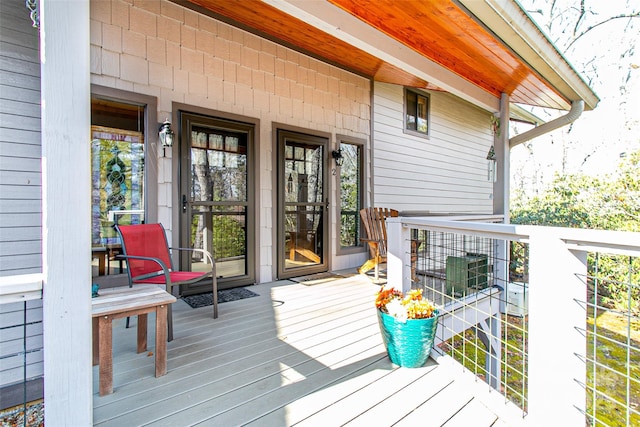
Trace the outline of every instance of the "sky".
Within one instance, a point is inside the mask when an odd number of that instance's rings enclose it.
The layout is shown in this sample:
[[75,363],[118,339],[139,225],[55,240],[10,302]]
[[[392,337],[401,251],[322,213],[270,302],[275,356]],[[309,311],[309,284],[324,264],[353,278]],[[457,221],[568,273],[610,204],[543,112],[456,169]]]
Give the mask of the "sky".
[[[638,50],[640,39],[640,18],[615,19],[603,25],[595,26],[610,17],[640,11],[640,2],[623,0],[585,0],[584,4],[589,12],[578,28],[577,35],[591,26],[595,27],[582,37],[566,53],[562,50],[572,38],[580,2],[576,0],[556,0],[555,14],[549,27],[551,2],[546,0],[519,0],[523,7],[595,91],[601,101],[593,111],[587,111],[573,124],[514,148],[511,155],[512,189],[523,188],[528,195],[533,195],[552,179],[555,173],[582,173],[592,175],[601,175],[614,173],[624,153],[640,150],[640,59]],[[550,110],[544,111],[539,109],[534,112],[547,121],[567,113]]]

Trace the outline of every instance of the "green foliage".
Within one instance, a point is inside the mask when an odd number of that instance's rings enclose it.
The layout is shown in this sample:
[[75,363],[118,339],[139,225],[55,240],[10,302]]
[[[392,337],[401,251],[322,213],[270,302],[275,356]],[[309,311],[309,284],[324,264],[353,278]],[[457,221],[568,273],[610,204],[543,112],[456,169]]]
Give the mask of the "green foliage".
[[[511,213],[511,223],[581,228],[640,232],[640,150],[625,157],[616,173],[599,178],[580,174],[563,176],[557,175],[549,187],[541,194],[528,200],[521,197],[515,200]],[[640,282],[640,259],[620,256],[595,255],[589,254],[589,275],[593,278],[590,284],[592,291],[597,283],[599,300],[608,306],[623,310],[631,309],[635,313],[639,313],[640,290],[638,286]]]
[[213,233],[213,246],[216,259],[221,259],[237,257],[245,255],[245,230],[242,225],[235,219],[231,217],[220,216],[215,219],[214,229],[219,231]]
[[[625,425],[626,402],[628,398],[631,409],[640,406],[640,382],[633,378],[640,378],[640,321],[631,319],[624,315],[610,311],[594,313],[590,309],[587,324],[587,379],[586,386],[590,396],[587,400],[587,414],[596,414],[598,422],[593,425]],[[636,413],[629,413],[630,418],[626,425],[640,425],[640,416]],[[630,347],[624,345],[630,339]],[[630,376],[630,382],[627,378],[627,372]],[[596,390],[600,398],[595,397]]]

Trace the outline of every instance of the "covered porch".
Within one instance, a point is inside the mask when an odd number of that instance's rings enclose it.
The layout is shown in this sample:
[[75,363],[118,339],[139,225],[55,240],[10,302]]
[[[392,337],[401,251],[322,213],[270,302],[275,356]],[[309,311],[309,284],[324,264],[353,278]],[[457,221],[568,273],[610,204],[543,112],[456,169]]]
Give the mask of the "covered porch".
[[[425,394],[423,386],[417,393],[401,393],[384,382],[407,390],[419,382],[420,371],[393,369],[388,363],[377,330],[372,300],[376,285],[367,284],[359,293],[340,296],[340,293],[323,287],[337,286],[336,282],[308,287],[281,281],[281,287],[256,290],[261,296],[229,305],[248,306],[235,313],[230,306],[223,306],[220,320],[216,323],[202,315],[191,321],[200,312],[176,304],[176,340],[169,345],[169,371],[166,377],[153,377],[153,363],[132,350],[128,353],[118,346],[131,344],[135,348],[135,339],[116,336],[114,394],[94,400],[91,391],[90,317],[90,166],[86,131],[91,127],[91,84],[111,89],[126,88],[137,100],[140,95],[157,97],[157,102],[149,104],[149,129],[157,122],[156,118],[173,117],[187,105],[194,111],[203,109],[221,111],[225,117],[242,113],[253,123],[259,117],[263,128],[258,152],[262,168],[255,183],[256,229],[260,232],[253,255],[261,262],[253,270],[258,281],[269,281],[275,278],[274,259],[277,250],[273,240],[278,225],[272,216],[278,183],[271,155],[277,144],[268,137],[283,120],[287,127],[309,127],[313,132],[328,132],[333,146],[338,134],[363,139],[365,146],[376,146],[367,177],[372,182],[363,194],[371,203],[397,204],[398,200],[384,200],[385,189],[373,181],[385,180],[384,143],[394,141],[371,126],[384,118],[371,115],[368,101],[353,110],[364,117],[362,120],[341,120],[343,126],[307,120],[298,108],[299,118],[283,114],[295,110],[289,96],[280,96],[272,90],[252,90],[241,80],[223,81],[224,73],[216,73],[216,83],[225,90],[212,90],[210,98],[201,95],[205,82],[204,64],[202,70],[194,71],[199,62],[201,51],[181,46],[180,50],[155,49],[154,52],[168,52],[158,64],[127,44],[117,52],[111,51],[110,40],[147,41],[177,47],[171,39],[180,35],[194,44],[198,37],[215,33],[198,27],[201,22],[211,27],[211,12],[216,22],[215,27],[222,26],[221,39],[233,42],[224,52],[240,52],[235,43],[242,39],[252,57],[257,42],[278,52],[291,43],[283,35],[268,33],[262,26],[280,28],[287,23],[284,33],[323,37],[295,37],[311,41],[294,47],[332,65],[333,57],[310,49],[315,46],[329,48],[338,57],[352,58],[353,64],[341,64],[340,73],[358,71],[349,79],[370,80],[401,112],[403,103],[403,85],[434,91],[434,96],[458,97],[476,108],[478,119],[473,125],[480,156],[473,156],[477,176],[470,179],[495,194],[491,203],[486,197],[483,211],[504,213],[508,201],[508,183],[485,181],[486,151],[493,141],[496,148],[497,162],[508,177],[509,136],[504,131],[497,140],[487,126],[491,117],[499,117],[505,124],[510,116],[509,102],[523,102],[522,93],[536,95],[539,82],[548,104],[563,109],[585,102],[587,110],[598,101],[563,60],[560,76],[552,66],[550,70],[532,70],[530,82],[512,91],[512,73],[496,73],[493,66],[486,69],[490,76],[504,74],[506,79],[488,88],[461,77],[464,74],[384,36],[384,46],[379,41],[384,28],[362,28],[363,21],[347,12],[350,2],[340,2],[343,12],[330,9],[329,16],[315,16],[302,8],[304,2],[246,2],[247,16],[258,16],[262,22],[234,22],[262,34],[258,41],[253,32],[240,35],[240,30],[226,27],[229,18],[221,10],[207,9],[226,2],[118,2],[121,9],[110,9],[111,2],[42,2],[43,30],[39,77],[42,110],[35,135],[42,141],[42,209],[38,203],[34,213],[43,215],[41,226],[43,274],[34,292],[46,291],[42,300],[44,364],[48,425],[63,422],[87,426],[93,420],[100,425],[102,414],[129,416],[138,407],[147,412],[128,424],[152,423],[175,425],[216,422],[205,418],[188,419],[190,412],[218,418],[225,425],[223,416],[238,416],[234,424],[248,423],[258,417],[240,418],[256,411],[266,401],[271,409],[260,411],[283,420],[283,413],[297,413],[298,408],[317,408],[310,412],[325,425],[327,420],[336,423],[337,417],[329,412],[346,406],[349,421],[358,414],[374,414],[376,423],[384,423],[383,415],[397,416],[409,424],[411,415],[425,423],[420,407],[428,411],[429,423],[436,413],[446,406],[437,400],[444,395],[442,385]],[[170,150],[155,150],[160,145],[151,131],[149,159],[154,161],[148,170],[158,172],[152,181],[157,187],[147,193],[154,196],[149,202],[150,217],[177,230],[182,198],[175,192],[177,162]],[[508,39],[516,22],[497,19],[499,12],[444,7],[464,18],[465,26],[489,34],[472,16],[486,16],[483,21],[497,32],[487,40]],[[484,397],[472,392],[466,401],[459,390],[442,400],[458,404],[442,415],[442,423],[454,420],[466,412],[460,408],[485,407]],[[348,350],[365,338],[347,343],[315,330],[335,324],[354,329],[334,331],[334,337],[350,336],[367,331],[371,347],[359,350]],[[421,200],[412,194],[398,195],[397,199],[413,199],[420,209],[454,210],[437,199]],[[313,87],[309,111],[320,111],[321,103],[337,99],[320,87]],[[516,15],[537,42],[544,39],[514,3],[509,3],[509,16]],[[253,337],[239,325],[258,328],[270,340],[247,339],[262,346],[245,348],[238,337]],[[277,346],[303,358],[297,365],[266,354]],[[446,131],[467,121],[456,117],[452,126],[447,124],[439,128],[445,131],[432,137],[455,150]],[[235,69],[243,58],[209,55],[227,70]],[[137,77],[151,74],[138,68],[161,70],[174,77],[155,82],[155,76],[142,82]],[[223,96],[240,91],[246,100],[260,100],[260,106],[241,105]],[[330,252],[335,266],[352,266],[358,262],[351,255],[337,257],[337,251]],[[352,305],[361,300],[363,325],[348,321]],[[380,374],[381,379],[362,389],[352,384],[371,375]],[[318,338],[331,348],[319,350],[298,341]],[[287,77],[295,62],[268,75]],[[291,292],[304,289],[294,298],[274,291],[292,286]],[[512,63],[527,70],[528,53]],[[444,363],[434,365],[423,376],[442,371]],[[491,407],[490,413],[498,416],[501,422],[510,418]],[[351,385],[359,392],[333,391]],[[510,55],[514,47],[502,46],[500,52]],[[365,402],[372,412],[354,410]],[[565,80],[577,83],[579,94],[574,87],[565,87]],[[556,53],[546,40],[543,45],[556,58]],[[457,381],[460,375],[444,375],[448,381]],[[114,332],[135,334],[115,325]],[[364,284],[349,284],[345,289],[355,290]],[[384,94],[390,83],[395,85],[393,93]],[[393,133],[402,134],[403,119]],[[269,374],[257,375],[255,370],[263,367]],[[125,419],[103,421],[127,425]],[[474,425],[482,418],[478,414],[471,415]],[[353,68],[366,62],[370,70]],[[145,373],[127,367],[139,364]],[[233,382],[245,376],[249,379],[239,385]],[[442,112],[451,108],[451,104],[441,103]],[[351,26],[333,20],[347,18]],[[271,111],[276,102],[284,111]],[[279,385],[275,388],[266,385],[270,379]],[[121,11],[129,13],[120,25]],[[438,161],[441,153],[435,153],[430,161]],[[397,399],[403,403],[386,410]],[[322,11],[334,7],[322,2]],[[264,415],[264,423],[273,426],[273,422]],[[206,10],[190,8],[184,12],[182,4]],[[73,164],[73,168],[61,168],[56,165]],[[404,144],[387,144],[389,150]],[[471,382],[490,389],[472,377]],[[469,186],[462,180],[457,184],[460,188]],[[503,57],[496,57],[494,62],[501,65]],[[189,79],[194,88],[183,87]],[[343,29],[353,29],[355,33],[344,33]],[[369,395],[364,391],[379,387]],[[420,400],[403,407],[414,398]],[[320,398],[330,394],[328,402]]]

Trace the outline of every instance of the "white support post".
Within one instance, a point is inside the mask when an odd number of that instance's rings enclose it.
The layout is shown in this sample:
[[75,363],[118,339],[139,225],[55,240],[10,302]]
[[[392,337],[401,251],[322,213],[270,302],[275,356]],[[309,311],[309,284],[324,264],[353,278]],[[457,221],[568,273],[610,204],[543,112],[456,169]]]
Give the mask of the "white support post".
[[528,417],[533,425],[585,425],[584,415],[586,392],[582,385],[586,377],[585,355],[586,337],[576,328],[585,328],[586,310],[584,304],[586,296],[586,252],[575,253],[569,250],[553,229],[539,227],[530,236],[530,264],[528,342],[529,355],[528,366]]
[[500,313],[495,313],[483,321],[478,324],[479,328],[477,332],[487,351],[485,358],[485,369],[487,373],[486,382],[496,390],[500,390],[501,368],[501,330]]
[[401,217],[391,217],[386,219],[387,237],[387,284],[396,288],[401,288],[404,293],[411,289],[411,237],[410,228],[402,226]]
[[41,0],[40,5],[41,43],[41,84],[43,196],[43,317],[45,426],[88,426],[93,424],[93,386],[92,363],[90,197],[90,60],[89,1]]
[[500,113],[499,111],[500,124],[499,129],[500,133],[494,136],[494,148],[497,161],[497,178],[493,186],[493,214],[504,214],[504,222],[509,223],[510,167],[509,125],[509,119],[510,115],[509,108],[509,94],[503,93],[500,100]]

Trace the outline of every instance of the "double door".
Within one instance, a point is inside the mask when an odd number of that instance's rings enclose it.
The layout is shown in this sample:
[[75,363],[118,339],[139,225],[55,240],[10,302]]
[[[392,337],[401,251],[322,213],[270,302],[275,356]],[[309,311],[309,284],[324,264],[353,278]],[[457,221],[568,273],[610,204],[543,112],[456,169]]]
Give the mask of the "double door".
[[[235,122],[189,113],[181,113],[180,185],[180,240],[183,247],[205,249],[213,253],[216,263],[219,288],[223,289],[255,283],[256,212],[254,187],[256,163],[253,153],[255,125]],[[328,139],[289,131],[277,131],[277,208],[274,212],[277,223],[277,278],[287,278],[326,271],[328,267],[328,207],[326,170]],[[202,271],[210,268],[203,257],[195,252],[181,254],[181,268]],[[208,291],[205,284],[189,286],[182,290],[183,294]]]

